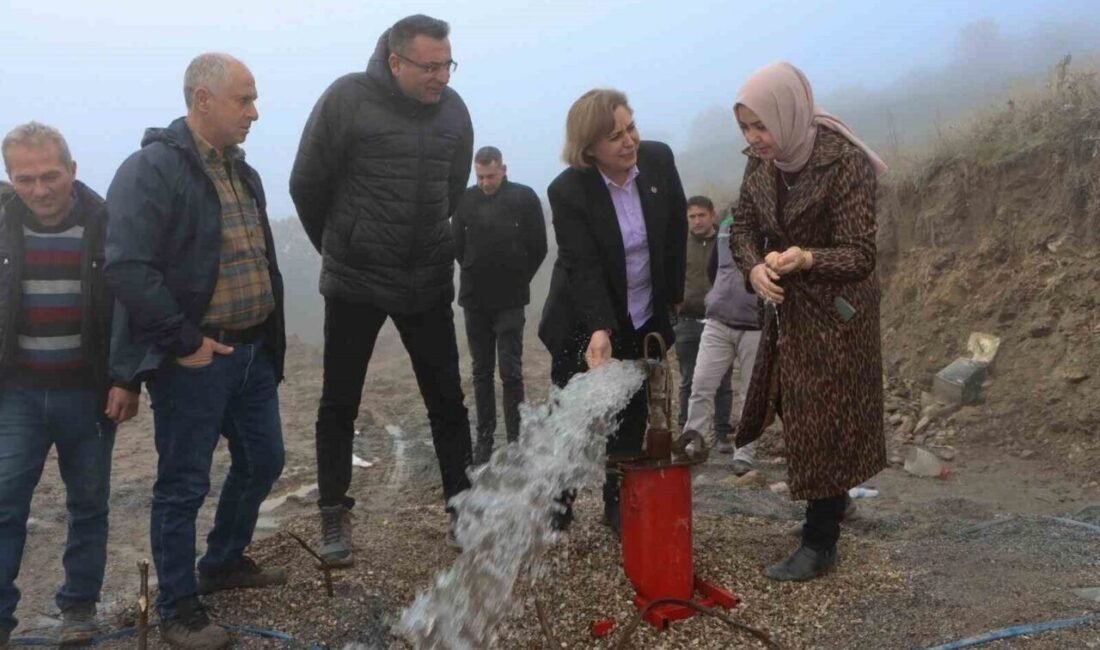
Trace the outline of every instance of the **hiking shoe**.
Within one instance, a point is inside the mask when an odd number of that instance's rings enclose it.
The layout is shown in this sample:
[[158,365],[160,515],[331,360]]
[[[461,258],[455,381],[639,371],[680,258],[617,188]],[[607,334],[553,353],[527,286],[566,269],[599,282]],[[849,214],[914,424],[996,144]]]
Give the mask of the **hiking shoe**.
[[279,568],[262,568],[248,556],[244,556],[234,565],[207,572],[199,570],[198,590],[201,595],[206,595],[219,591],[234,589],[253,588],[281,585],[287,583],[287,577],[285,569]]
[[82,603],[65,608],[61,612],[61,625],[59,629],[57,641],[60,646],[87,644],[93,640],[99,631],[96,621],[96,603]]
[[748,473],[754,469],[753,462],[742,459],[736,458],[731,463],[731,470],[735,476],[739,477]]
[[576,498],[576,490],[566,490],[554,499],[554,504],[551,509],[551,529],[557,532],[564,532],[568,530],[574,519],[573,504]]
[[716,443],[716,448],[719,454],[730,454],[734,453],[735,449],[734,445],[726,438],[719,438]]
[[195,596],[176,601],[176,616],[167,620],[162,620],[160,630],[162,640],[172,647],[187,650],[217,650],[228,647],[232,641],[230,634],[223,628],[210,621],[205,608]]
[[350,509],[342,505],[321,507],[322,544],[319,550],[319,554],[327,565],[333,567],[347,567],[354,564],[354,559],[352,553],[352,526]]
[[770,579],[778,581],[804,581],[812,579],[825,573],[835,566],[837,559],[836,548],[816,550],[801,544],[792,554],[782,561],[767,568],[764,574]]

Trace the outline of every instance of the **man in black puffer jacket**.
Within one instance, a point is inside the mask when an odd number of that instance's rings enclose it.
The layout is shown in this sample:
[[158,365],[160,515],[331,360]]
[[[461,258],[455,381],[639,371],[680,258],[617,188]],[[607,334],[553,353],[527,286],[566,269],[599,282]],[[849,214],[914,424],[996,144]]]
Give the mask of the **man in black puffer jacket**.
[[419,14],[401,19],[381,36],[365,73],[352,73],[337,80],[323,93],[306,124],[290,179],[290,191],[305,230],[323,258],[319,289],[326,300],[324,378],[316,428],[318,474],[323,541],[322,554],[332,564],[351,564],[350,486],[353,436],[365,374],[380,327],[392,317],[409,354],[427,410],[446,500],[470,486],[465,471],[471,460],[470,428],[460,381],[453,311],[454,246],[448,220],[466,186],[471,168],[473,135],[470,117],[461,97],[447,85],[456,64],[451,57],[448,23]]

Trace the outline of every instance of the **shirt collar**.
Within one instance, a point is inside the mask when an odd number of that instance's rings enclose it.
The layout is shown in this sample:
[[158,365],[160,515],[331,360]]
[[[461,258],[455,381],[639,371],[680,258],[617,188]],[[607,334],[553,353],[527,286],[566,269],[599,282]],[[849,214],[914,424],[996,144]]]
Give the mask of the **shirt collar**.
[[624,189],[629,188],[640,173],[636,164],[629,170],[627,180],[622,185],[618,185],[607,176],[600,169],[600,174],[607,186],[612,187],[616,187],[620,189]]
[[192,134],[200,157],[203,161],[209,164],[223,164],[227,161],[235,161],[244,157],[244,153],[242,149],[236,145],[231,145],[227,147],[224,153],[220,152],[197,132],[192,129]]

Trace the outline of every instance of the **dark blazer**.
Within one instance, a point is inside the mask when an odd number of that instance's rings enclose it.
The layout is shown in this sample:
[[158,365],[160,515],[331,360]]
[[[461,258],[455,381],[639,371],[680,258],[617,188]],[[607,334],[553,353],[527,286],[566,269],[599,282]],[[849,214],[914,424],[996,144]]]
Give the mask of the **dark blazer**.
[[[633,330],[628,310],[625,252],[617,217],[609,191],[598,169],[592,167],[585,169],[567,168],[549,185],[548,192],[558,252],[539,328],[539,337],[554,356],[580,343],[582,351],[591,333],[600,329],[611,329],[613,336]],[[671,346],[674,339],[670,314],[672,306],[682,301],[684,284],[686,240],[686,200],[671,149],[664,143],[644,140],[640,145],[637,164],[639,171],[636,183],[641,199],[649,245],[653,303],[654,326]],[[612,347],[618,357],[619,346]]]

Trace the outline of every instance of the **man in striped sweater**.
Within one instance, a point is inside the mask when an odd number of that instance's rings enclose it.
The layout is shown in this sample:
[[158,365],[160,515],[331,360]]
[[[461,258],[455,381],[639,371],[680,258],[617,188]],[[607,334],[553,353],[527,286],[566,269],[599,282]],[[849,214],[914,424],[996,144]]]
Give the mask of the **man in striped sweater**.
[[64,139],[56,129],[33,122],[15,128],[2,141],[3,160],[15,193],[0,195],[0,647],[6,647],[20,595],[15,585],[26,540],[31,499],[51,447],[55,447],[69,514],[68,538],[63,557],[65,581],[55,597],[63,618],[58,640],[63,644],[88,642],[96,635],[95,615],[105,570],[111,459],[116,425],[137,414],[139,385],[109,379],[108,358],[113,298],[102,279],[106,212],[102,199],[75,178],[76,168]]

